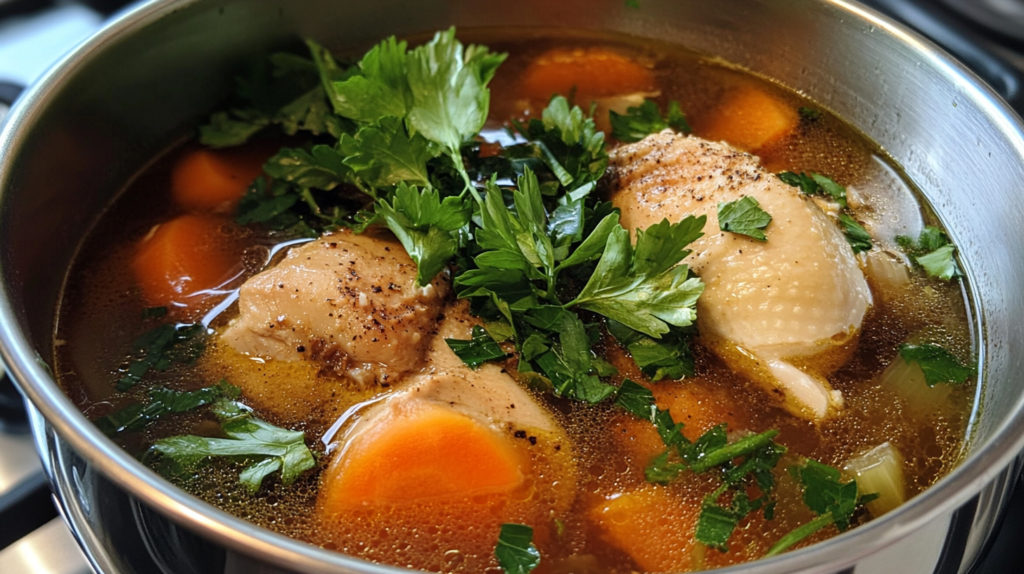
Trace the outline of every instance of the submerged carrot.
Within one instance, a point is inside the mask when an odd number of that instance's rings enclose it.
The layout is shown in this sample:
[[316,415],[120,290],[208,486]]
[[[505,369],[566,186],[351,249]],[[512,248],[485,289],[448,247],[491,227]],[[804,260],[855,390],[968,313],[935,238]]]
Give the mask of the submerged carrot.
[[475,496],[510,492],[524,482],[524,477],[520,467],[520,459],[511,443],[495,431],[460,413],[442,407],[426,406],[388,419],[388,424],[365,431],[367,435],[356,437],[347,449],[326,472],[320,494],[320,511],[328,514],[348,507],[371,504],[417,502],[449,498],[462,499]]
[[[664,382],[648,386],[654,394],[658,408],[668,409],[675,422],[684,424],[682,434],[693,443],[703,434],[718,424],[727,423],[727,430],[732,431],[743,428],[742,417],[735,405],[735,399],[722,389],[699,380],[674,382]],[[652,422],[623,413],[612,420],[612,432],[617,442],[640,464],[646,464],[650,459],[664,451],[666,447]]]
[[181,157],[175,165],[172,174],[172,194],[175,201],[186,209],[198,211],[214,211],[227,212],[231,210],[235,202],[242,197],[251,183],[262,171],[262,165],[269,155],[261,149],[249,148],[245,149],[215,151],[206,149],[194,151]]
[[241,268],[240,257],[231,238],[225,236],[223,229],[231,224],[227,218],[217,216],[188,214],[159,225],[140,241],[132,261],[132,269],[146,301],[150,306],[195,306],[197,292],[218,287],[238,273]]
[[607,48],[591,47],[593,48],[557,49],[544,53],[532,62],[523,73],[521,84],[521,92],[524,98],[546,101],[555,94],[572,97],[577,105],[586,106],[594,99],[639,92],[650,92],[656,90],[655,77],[650,69],[629,56]]
[[693,567],[694,531],[699,513],[699,501],[684,500],[662,487],[650,485],[601,502],[590,510],[589,519],[597,525],[606,541],[628,554],[644,572],[672,572],[689,571]]
[[707,118],[696,126],[696,133],[702,137],[715,141],[724,141],[740,149],[753,152],[784,137],[793,131],[799,123],[799,113],[790,105],[759,87],[748,85],[744,85],[727,95],[721,105]]

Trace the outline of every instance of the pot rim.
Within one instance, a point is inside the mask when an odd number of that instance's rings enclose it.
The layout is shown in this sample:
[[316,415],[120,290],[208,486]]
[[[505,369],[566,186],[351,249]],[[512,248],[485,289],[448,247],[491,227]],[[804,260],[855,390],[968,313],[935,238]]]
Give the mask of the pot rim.
[[[18,313],[8,298],[4,265],[0,262],[0,356],[23,393],[43,415],[61,440],[66,441],[90,464],[134,496],[176,522],[231,549],[289,569],[316,572],[365,572],[373,574],[395,574],[409,570],[376,564],[308,544],[249,523],[184,492],[134,458],[99,431],[64,394],[18,324]],[[962,464],[929,488],[893,512],[833,538],[780,556],[722,569],[723,574],[754,569],[765,572],[831,572],[853,564],[859,559],[895,543],[934,519],[969,500],[996,478],[1024,448],[1024,397],[1020,398],[988,441],[971,452]],[[153,0],[124,10],[57,63],[19,99],[0,130],[0,194],[7,194],[14,150],[22,146],[32,125],[42,116],[49,101],[60,91],[65,77],[74,76],[83,65],[124,37],[200,0]],[[925,38],[871,9],[850,0],[816,0],[909,46],[947,80],[963,88],[963,96],[973,101],[1020,154],[1024,157],[1024,131],[1019,116],[972,72]],[[969,282],[974,279],[968,264]]]

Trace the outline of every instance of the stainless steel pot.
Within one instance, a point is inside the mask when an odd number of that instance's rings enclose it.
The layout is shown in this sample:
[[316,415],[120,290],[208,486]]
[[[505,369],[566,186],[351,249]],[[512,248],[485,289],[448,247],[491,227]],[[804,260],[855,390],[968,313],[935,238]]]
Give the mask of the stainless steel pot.
[[982,549],[1019,470],[1016,458],[1024,445],[1024,390],[1019,369],[1024,362],[1024,253],[1014,241],[1024,220],[1024,140],[1019,119],[971,74],[927,42],[854,3],[840,0],[641,0],[637,10],[620,0],[577,0],[488,3],[463,0],[380,0],[373,2],[258,0],[159,0],[128,10],[57,66],[19,102],[0,134],[0,335],[3,358],[35,407],[34,430],[61,508],[96,568],[104,573],[201,572],[399,572],[304,544],[256,527],[184,494],[108,441],[59,390],[48,367],[56,305],[66,271],[81,240],[124,183],[170,142],[184,136],[229,92],[231,71],[245,58],[309,35],[336,49],[365,46],[386,35],[425,32],[449,26],[541,26],[608,30],[676,42],[749,68],[804,93],[839,114],[885,148],[921,188],[959,246],[976,302],[974,325],[984,343],[982,411],[973,428],[970,457],[960,468],[895,512],[821,544],[768,560],[733,568],[727,572],[778,573],[891,572],[902,574],[966,571]]

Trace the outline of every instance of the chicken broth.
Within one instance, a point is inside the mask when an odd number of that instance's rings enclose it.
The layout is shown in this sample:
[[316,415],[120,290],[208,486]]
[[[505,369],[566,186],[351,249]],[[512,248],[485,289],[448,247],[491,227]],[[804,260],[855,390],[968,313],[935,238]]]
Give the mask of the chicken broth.
[[[675,455],[662,463],[684,465],[669,476],[651,475],[655,460],[673,447],[657,425],[631,414],[613,394],[592,402],[536,384],[550,346],[566,356],[567,341],[551,334],[541,350],[526,350],[511,332],[488,362],[468,369],[442,340],[478,338],[478,330],[500,340],[502,315],[475,300],[473,308],[457,299],[459,265],[477,265],[458,259],[424,287],[400,242],[381,223],[365,232],[372,249],[357,257],[361,242],[342,230],[306,242],[295,229],[237,222],[235,200],[183,195],[195,170],[205,173],[205,147],[192,141],[176,145],[133,180],[85,241],[68,276],[55,332],[55,368],[63,388],[89,418],[100,421],[135,404],[153,404],[153,388],[195,392],[228,381],[260,421],[301,433],[318,458],[289,480],[271,470],[252,483],[239,480],[240,458],[201,457],[184,472],[151,447],[171,436],[231,438],[231,416],[216,415],[202,404],[153,416],[137,414],[108,433],[120,444],[166,473],[184,490],[255,524],[340,552],[383,563],[435,571],[503,571],[494,550],[503,524],[528,524],[541,559],[536,572],[672,572],[703,569],[762,558],[795,529],[823,514],[803,504],[800,468],[809,459],[844,470],[842,481],[869,481],[851,465],[874,447],[893,448],[905,499],[915,496],[956,466],[964,453],[978,388],[973,375],[964,384],[926,383],[921,368],[897,354],[903,344],[942,349],[959,358],[976,356],[969,302],[962,279],[936,280],[915,264],[915,241],[933,217],[877,146],[816,104],[761,78],[675,46],[604,34],[509,30],[463,30],[458,37],[510,54],[494,75],[484,140],[470,163],[531,139],[510,122],[540,117],[553,92],[594,113],[597,129],[620,134],[610,117],[652,100],[663,113],[677,102],[693,129],[691,139],[664,131],[636,144],[612,139],[611,169],[592,193],[631,214],[630,152],[654,141],[668,151],[706,139],[734,145],[696,143],[716,162],[748,162],[712,174],[767,185],[759,201],[779,217],[759,228],[769,235],[765,244],[722,228],[721,236],[751,253],[765,253],[787,221],[767,198],[780,193],[825,224],[823,243],[840,236],[839,215],[851,213],[871,237],[864,253],[832,255],[865,285],[858,320],[806,350],[769,351],[731,339],[697,312],[697,335],[669,326],[692,349],[693,375],[656,381],[596,305],[578,312],[596,354],[588,384],[622,386],[636,380],[681,428],[688,445],[725,423],[730,444],[775,429],[778,446],[769,510],[736,511],[741,496],[755,500],[763,493],[753,478],[721,491],[731,461],[704,473]],[[140,255],[142,247],[177,233],[199,259],[225,261],[209,278],[183,268],[151,270],[164,254]],[[256,139],[226,152],[237,166],[268,158],[282,145],[296,148],[335,141],[322,132]],[[720,549],[695,535],[707,497],[736,515],[734,530]],[[780,172],[823,174],[846,187],[842,207],[824,184],[812,198],[775,180]],[[321,318],[340,325],[349,308],[366,333],[331,341],[310,331]],[[162,325],[202,322],[211,329],[201,344],[151,334]],[[787,373],[825,393],[820,412],[785,385]],[[439,471],[415,448],[433,440],[457,450]],[[851,526],[870,520],[893,496],[887,494],[852,511]],[[294,273],[318,273],[347,307]],[[659,188],[635,196],[661,192],[662,166],[636,180]],[[830,523],[795,546],[834,536],[839,526]],[[471,451],[489,463],[459,474]],[[712,218],[695,250],[719,237]],[[688,262],[696,270],[711,269],[699,250]],[[239,167],[230,173],[245,185],[257,175]],[[577,296],[587,279],[564,274]],[[725,221],[720,200],[708,197],[720,224]],[[281,306],[302,299],[309,316]],[[560,178],[549,178],[542,193],[555,194]],[[340,195],[360,198],[358,188],[342,184]],[[681,132],[669,113],[656,119]],[[157,274],[172,287],[141,281]],[[703,297],[716,293],[710,271]],[[385,465],[364,453],[391,455]],[[377,278],[375,265],[397,271]],[[163,363],[146,357],[166,352]]]

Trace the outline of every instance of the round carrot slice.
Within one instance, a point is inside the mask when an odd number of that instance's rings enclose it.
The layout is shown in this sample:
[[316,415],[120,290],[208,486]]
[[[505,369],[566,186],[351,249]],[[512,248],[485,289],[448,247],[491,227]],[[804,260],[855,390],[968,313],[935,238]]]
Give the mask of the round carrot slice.
[[225,234],[224,229],[232,225],[228,219],[221,216],[188,214],[159,225],[140,241],[132,262],[132,268],[139,286],[147,303],[152,306],[196,306],[201,298],[196,296],[202,291],[215,288],[227,282],[241,270],[240,254],[233,239]]
[[326,473],[320,495],[320,511],[330,513],[347,507],[371,504],[419,502],[447,498],[464,498],[482,495],[510,492],[523,483],[524,477],[520,467],[520,459],[510,442],[495,431],[464,415],[446,408],[424,405],[398,416],[389,416],[378,424],[353,440]]
[[556,49],[542,54],[527,67],[522,76],[521,89],[524,97],[535,100],[546,100],[557,94],[569,97],[573,95],[576,104],[584,106],[594,99],[630,93],[653,91],[657,89],[654,75],[649,68],[629,56],[607,48]]

